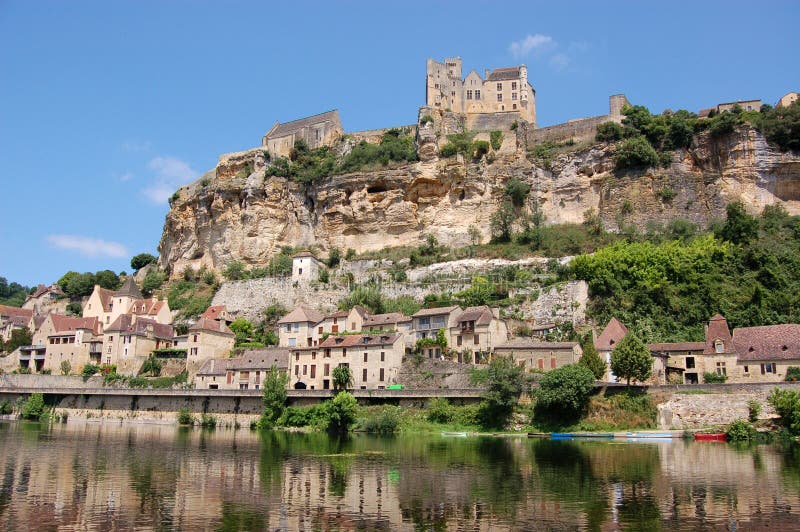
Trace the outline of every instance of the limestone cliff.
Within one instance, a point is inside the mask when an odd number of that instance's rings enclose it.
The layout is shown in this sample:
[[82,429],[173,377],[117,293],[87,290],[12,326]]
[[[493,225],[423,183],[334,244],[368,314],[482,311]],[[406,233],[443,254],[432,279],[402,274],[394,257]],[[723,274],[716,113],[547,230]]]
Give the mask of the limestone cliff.
[[443,245],[467,245],[469,225],[477,227],[487,241],[490,233],[490,219],[502,200],[505,182],[514,177],[532,184],[531,197],[539,200],[548,223],[581,222],[586,211],[594,209],[609,228],[631,223],[643,228],[649,221],[664,222],[680,217],[702,224],[723,215],[726,204],[739,199],[755,214],[768,204],[782,203],[790,213],[800,214],[800,154],[783,154],[768,145],[759,132],[745,126],[717,141],[704,134],[696,137],[692,149],[676,151],[670,167],[622,174],[614,172],[614,145],[597,144],[557,155],[544,168],[528,159],[523,137],[507,130],[502,148],[477,162],[460,157],[438,158],[436,146],[442,142],[443,133],[421,127],[417,138],[421,161],[372,171],[331,176],[308,186],[276,177],[265,178],[265,160],[261,148],[222,156],[216,168],[193,184],[179,190],[172,200],[159,247],[160,265],[176,273],[189,266],[220,269],[233,260],[240,260],[251,266],[262,266],[283,246],[315,246],[324,252],[334,246],[359,252],[394,246],[419,244],[425,234],[434,234]]

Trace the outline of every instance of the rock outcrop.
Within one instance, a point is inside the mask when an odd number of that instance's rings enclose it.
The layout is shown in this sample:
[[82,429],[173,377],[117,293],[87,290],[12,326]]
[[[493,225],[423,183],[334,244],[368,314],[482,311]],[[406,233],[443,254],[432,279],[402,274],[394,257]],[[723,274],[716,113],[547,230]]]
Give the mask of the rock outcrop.
[[159,247],[160,265],[175,275],[187,267],[221,269],[230,261],[239,260],[250,266],[264,266],[282,246],[315,246],[323,252],[335,247],[363,252],[392,246],[417,245],[430,233],[445,245],[461,246],[469,243],[469,226],[477,228],[485,242],[490,236],[490,219],[502,202],[505,183],[514,177],[531,184],[531,196],[539,201],[547,223],[582,222],[586,211],[594,210],[610,230],[629,223],[643,229],[649,222],[665,223],[674,218],[684,218],[702,225],[723,216],[726,204],[740,199],[753,214],[770,204],[782,203],[791,214],[800,214],[800,155],[777,152],[757,131],[745,126],[717,141],[704,134],[696,137],[693,149],[676,151],[670,167],[638,172],[618,173],[614,171],[614,145],[597,144],[557,155],[543,168],[530,160],[520,139],[504,141],[503,148],[476,162],[459,155],[445,159],[437,156],[444,135],[463,126],[451,117],[436,116],[447,132],[426,123],[418,131],[419,162],[327,177],[307,186],[278,177],[265,177],[265,157],[261,148],[222,156],[217,167],[195,183],[179,190],[172,200]]

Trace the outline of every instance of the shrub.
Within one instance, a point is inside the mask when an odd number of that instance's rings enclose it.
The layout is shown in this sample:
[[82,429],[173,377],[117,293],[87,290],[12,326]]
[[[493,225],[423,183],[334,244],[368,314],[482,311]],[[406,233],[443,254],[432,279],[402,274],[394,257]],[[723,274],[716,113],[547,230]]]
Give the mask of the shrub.
[[504,193],[511,201],[514,206],[518,207],[522,207],[527,199],[531,189],[530,184],[515,177],[513,177],[505,184]]
[[159,376],[163,366],[162,362],[152,354],[145,360],[139,371],[139,375],[149,375],[155,377]]
[[489,142],[480,140],[474,142],[472,149],[473,154],[475,159],[479,159],[488,153],[490,145]]
[[773,390],[768,398],[769,403],[773,406],[780,417],[780,421],[793,435],[800,435],[800,393],[793,390],[782,390],[777,388]]
[[500,131],[491,131],[490,135],[490,139],[491,147],[495,150],[499,150],[502,145],[503,139],[503,133]]
[[289,378],[288,374],[279,370],[273,365],[268,371],[263,383],[263,389],[262,400],[264,408],[259,424],[261,428],[268,428],[276,424],[284,414],[286,407],[287,393],[286,388]]
[[22,405],[20,409],[20,414],[23,419],[38,420],[45,414],[45,407],[43,395],[40,393],[34,393],[29,396]]
[[600,142],[612,142],[623,139],[623,127],[619,124],[612,121],[607,121],[597,126],[596,140]]
[[795,382],[800,380],[800,367],[788,367],[786,373],[785,380]]
[[800,151],[800,102],[796,102],[787,107],[774,108],[764,114],[763,122],[761,128],[768,142],[777,146],[783,151],[791,150]]
[[339,392],[332,400],[326,401],[323,405],[323,419],[325,427],[330,433],[347,433],[355,421],[358,408],[356,399],[348,392]]
[[712,372],[705,372],[703,375],[704,383],[709,384],[718,384],[725,383],[727,379],[727,375],[723,375]]
[[656,166],[660,161],[656,152],[647,140],[643,137],[638,136],[625,140],[617,151],[615,157],[616,168],[619,169],[650,167]]
[[668,185],[663,188],[657,192],[657,196],[665,203],[669,203],[673,200],[676,195],[675,191],[672,187]]
[[217,420],[215,416],[204,412],[201,416],[200,426],[204,428],[215,428],[217,424]]
[[367,433],[390,434],[395,432],[399,429],[401,414],[400,416],[401,409],[397,406],[386,405],[380,408],[377,414],[366,419],[363,424],[363,428]]
[[96,374],[100,370],[99,366],[92,363],[87,363],[83,368],[81,373],[83,377],[90,377]]
[[753,399],[748,401],[748,418],[750,422],[755,422],[757,421],[762,409],[761,404],[757,401]]
[[178,411],[177,421],[179,425],[194,425],[194,417],[191,413],[188,407],[184,406]]
[[483,394],[482,409],[482,424],[487,427],[501,427],[505,425],[513,411],[524,388],[523,368],[515,363],[512,356],[496,356],[489,365],[486,384],[488,390]]
[[535,393],[537,414],[553,417],[560,415],[573,418],[579,416],[586,406],[590,395],[594,387],[595,379],[594,375],[586,366],[578,364],[571,364],[546,372],[539,382],[539,388]]
[[167,278],[167,274],[153,268],[152,270],[148,271],[142,283],[142,294],[148,297],[156,290],[160,289],[163,285]]
[[314,405],[305,407],[286,407],[282,416],[278,421],[276,425],[287,427],[307,427],[305,426],[318,427],[323,425],[323,410],[322,405]]
[[755,429],[752,427],[751,423],[744,419],[739,418],[733,421],[726,429],[726,436],[729,441],[746,441],[755,439],[756,433]]
[[63,360],[60,365],[61,374],[65,376],[70,374],[72,369],[71,364],[68,360]]
[[13,413],[13,407],[11,403],[6,399],[1,402],[0,404],[0,415],[9,415]]
[[426,115],[421,118],[419,122],[421,126],[424,126],[428,123],[433,123],[434,119],[429,115]]
[[330,250],[327,262],[328,268],[335,268],[340,264],[341,260],[341,251],[335,247]]
[[80,317],[82,313],[82,307],[80,303],[76,302],[71,302],[67,305],[66,310],[69,315]]
[[449,158],[455,155],[458,151],[456,146],[452,143],[448,143],[440,148],[439,153],[441,157]]
[[242,262],[238,261],[233,261],[228,263],[226,267],[223,271],[223,275],[226,279],[234,281],[235,280],[241,280],[247,278],[247,274],[245,266]]
[[450,423],[455,415],[454,408],[446,398],[438,397],[434,397],[429,400],[428,404],[426,417],[430,421],[436,423]]
[[709,126],[709,132],[712,137],[717,138],[727,135],[733,132],[736,126],[739,122],[735,114],[728,112],[724,112],[713,118]]

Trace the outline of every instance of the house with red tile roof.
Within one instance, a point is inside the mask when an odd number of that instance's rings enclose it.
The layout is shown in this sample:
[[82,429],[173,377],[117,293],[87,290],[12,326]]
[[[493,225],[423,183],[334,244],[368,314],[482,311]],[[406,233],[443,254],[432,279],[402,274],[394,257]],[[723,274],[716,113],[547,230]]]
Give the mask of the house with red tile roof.
[[34,333],[31,346],[20,349],[20,366],[29,368],[34,372],[49,370],[54,374],[61,374],[61,363],[65,361],[69,362],[72,373],[79,373],[86,363],[99,363],[102,346],[102,335],[100,323],[96,318],[78,318],[52,313],[47,315],[39,330]]
[[320,336],[318,333],[317,324],[323,321],[324,317],[321,313],[309,307],[300,305],[278,321],[278,328],[279,346],[286,347],[299,347],[297,346],[310,347],[316,345]]
[[546,342],[528,338],[515,338],[494,347],[493,355],[511,355],[517,363],[523,365],[526,370],[536,370],[547,371],[578,362],[583,352],[581,346],[576,342]]
[[31,310],[36,314],[46,314],[52,312],[66,312],[66,307],[68,303],[67,299],[63,298],[64,294],[62,290],[56,283],[49,286],[41,284],[30,294],[26,298],[22,306],[23,309]]
[[734,329],[732,337],[733,343],[738,354],[737,364],[738,368],[737,381],[742,382],[772,382],[785,380],[786,370],[790,367],[800,367],[800,324],[780,324],[776,325],[739,328]]
[[627,334],[628,330],[626,326],[619,321],[616,317],[612,317],[599,336],[594,339],[594,345],[601,357],[606,362],[608,370],[604,380],[611,382],[616,382],[616,378],[610,368],[611,353],[616,346]]
[[199,317],[201,317],[213,320],[224,321],[226,325],[230,325],[234,320],[228,311],[226,305],[217,305],[213,306],[209,306],[207,310]]
[[0,305],[0,339],[7,342],[11,337],[13,330],[20,329],[29,328],[30,321],[34,314],[34,310],[30,309],[8,306],[4,305]]
[[[654,357],[653,380],[655,384],[695,384],[702,382],[703,356],[703,352],[706,346],[705,342],[677,342],[673,343],[652,343],[647,346]],[[655,366],[660,362],[660,367]]]
[[498,345],[505,343],[509,338],[509,333],[505,321],[499,318],[499,309],[493,309],[486,305],[466,308],[456,316],[453,324],[449,329],[448,345],[450,350],[455,352],[459,362],[464,362],[467,354],[466,361],[473,362],[487,359],[490,352]]
[[325,334],[338,334],[346,332],[356,332],[361,330],[368,313],[364,308],[356,306],[348,310],[340,310],[324,316],[315,326],[318,339]]
[[290,373],[290,387],[296,389],[333,389],[332,371],[338,366],[348,366],[352,372],[355,389],[382,389],[391,384],[395,385],[405,350],[405,345],[400,333],[377,333],[369,334],[330,336],[316,346],[291,348],[289,365]]
[[106,328],[103,336],[102,363],[117,365],[117,372],[123,374],[136,374],[144,361],[151,355],[154,350],[174,347],[174,331],[172,325],[159,323],[154,320],[136,316],[132,314],[122,314],[113,323]]
[[217,389],[236,390],[261,389],[263,382],[273,365],[279,371],[287,373],[290,355],[289,349],[277,347],[268,347],[257,349],[251,349],[236,357],[230,358],[216,358],[207,360],[198,371],[195,378],[195,389]]
[[235,335],[224,322],[200,317],[196,323],[189,328],[187,342],[187,371],[192,376],[197,372],[206,360],[213,358],[223,358],[229,355],[235,344]]

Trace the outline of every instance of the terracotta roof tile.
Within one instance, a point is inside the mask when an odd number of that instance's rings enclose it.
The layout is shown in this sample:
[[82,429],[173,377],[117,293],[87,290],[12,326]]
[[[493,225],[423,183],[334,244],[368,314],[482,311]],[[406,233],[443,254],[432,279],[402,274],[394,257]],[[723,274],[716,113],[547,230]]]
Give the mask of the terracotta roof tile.
[[795,360],[800,359],[800,324],[783,324],[777,325],[751,327],[734,329],[733,342],[738,353],[739,360],[747,361],[754,360]]
[[613,316],[605,328],[595,341],[595,347],[600,351],[612,351],[616,344],[624,338],[628,331],[626,326],[614,317]]
[[104,332],[115,332],[139,335],[146,335],[151,332],[154,337],[162,339],[172,339],[174,336],[174,330],[171,325],[161,324],[153,320],[145,318],[140,318],[134,319],[133,314],[121,314]]
[[494,69],[487,78],[487,81],[499,81],[514,80],[520,77],[519,71],[519,67],[506,67],[502,68]]
[[96,334],[100,334],[100,322],[96,317],[84,318],[71,317],[53,313],[49,315],[52,321],[56,333],[61,333],[73,331],[81,329],[84,330],[89,330]]
[[227,311],[226,305],[217,305],[215,306],[209,306],[205,312],[200,316],[208,319],[215,320],[219,318],[220,314]]
[[278,321],[278,324],[291,323],[311,323],[316,324],[323,320],[324,316],[319,312],[313,309],[303,306],[299,306]]
[[460,322],[475,321],[475,325],[488,325],[491,321],[493,317],[492,311],[489,306],[483,305],[484,306],[469,307],[465,309],[462,314],[458,316],[457,321]]
[[391,313],[377,314],[367,316],[364,320],[363,327],[366,328],[385,325],[395,324],[403,322],[408,322],[411,318],[399,312],[395,312]]
[[679,342],[675,343],[658,343],[648,344],[648,347],[651,352],[666,352],[689,351],[702,351],[705,346],[705,342]]
[[424,309],[419,310],[419,311],[412,315],[412,317],[421,317],[448,314],[461,308],[457,306],[449,306],[447,307],[439,307]]
[[515,338],[495,347],[495,351],[500,350],[527,349],[543,350],[550,349],[572,349],[579,345],[577,342],[542,342],[527,338]]
[[25,309],[17,307],[2,305],[0,305],[0,317],[12,318],[13,317],[20,317],[25,318],[29,320],[33,315],[33,309]]
[[736,353],[726,319],[721,314],[717,314],[710,319],[706,330],[705,339],[705,345],[704,354],[716,354],[715,342],[720,339],[723,343],[723,354]]
[[320,343],[316,349],[332,348],[339,347],[372,346],[381,345],[390,345],[395,343],[400,336],[398,333],[390,333],[386,334],[377,333],[373,334],[355,335],[330,336],[324,341]]
[[210,319],[201,317],[193,326],[188,329],[191,331],[201,331],[214,332],[229,336],[235,336],[225,323],[217,320],[210,320]]

